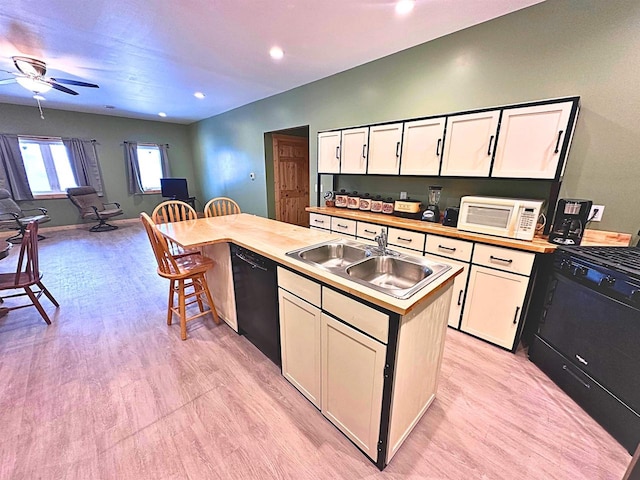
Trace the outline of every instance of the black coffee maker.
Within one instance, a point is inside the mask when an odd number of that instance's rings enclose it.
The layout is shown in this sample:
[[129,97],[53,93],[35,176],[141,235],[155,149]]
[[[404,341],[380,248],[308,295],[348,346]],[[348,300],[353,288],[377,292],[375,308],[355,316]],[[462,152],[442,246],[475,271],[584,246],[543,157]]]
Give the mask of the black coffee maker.
[[549,242],[564,245],[580,245],[584,231],[592,205],[592,201],[579,199],[559,199],[554,218],[552,229],[549,235]]

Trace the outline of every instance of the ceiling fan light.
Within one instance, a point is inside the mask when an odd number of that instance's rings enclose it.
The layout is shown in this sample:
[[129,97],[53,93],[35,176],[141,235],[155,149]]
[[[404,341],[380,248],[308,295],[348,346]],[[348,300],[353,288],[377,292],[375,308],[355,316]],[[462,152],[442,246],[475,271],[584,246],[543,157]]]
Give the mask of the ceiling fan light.
[[401,0],[396,3],[395,10],[398,15],[403,15],[407,14],[412,11],[415,5],[415,0]]
[[36,94],[45,93],[52,89],[52,85],[46,82],[28,77],[17,77],[16,82],[26,89]]
[[35,96],[34,94],[32,98],[40,101],[45,101],[46,99],[42,95],[36,94]]

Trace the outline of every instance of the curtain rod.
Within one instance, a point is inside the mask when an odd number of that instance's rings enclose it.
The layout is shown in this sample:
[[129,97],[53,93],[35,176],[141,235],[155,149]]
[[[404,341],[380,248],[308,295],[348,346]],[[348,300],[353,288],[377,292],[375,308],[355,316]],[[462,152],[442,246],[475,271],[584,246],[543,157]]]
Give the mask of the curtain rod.
[[138,142],[128,141],[125,141],[119,145],[122,146],[132,143],[137,143],[138,145],[147,146],[159,146],[163,145],[167,148],[170,148],[170,144],[163,144],[144,142]]
[[[68,138],[75,138],[73,137],[61,137],[47,136],[25,135],[17,134],[16,136],[20,138],[22,138],[30,140],[62,140]],[[92,142],[97,143],[97,139],[86,139],[78,138],[78,140],[88,141]]]

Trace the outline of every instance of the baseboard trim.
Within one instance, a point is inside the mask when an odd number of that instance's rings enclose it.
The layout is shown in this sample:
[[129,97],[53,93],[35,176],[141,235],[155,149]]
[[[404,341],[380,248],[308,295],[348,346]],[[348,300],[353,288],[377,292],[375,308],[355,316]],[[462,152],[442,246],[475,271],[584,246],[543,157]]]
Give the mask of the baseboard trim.
[[[39,227],[39,232],[42,233],[60,231],[79,229],[88,229],[95,224],[95,222],[91,223],[87,222],[87,223],[69,225],[65,225],[46,227]],[[109,221],[110,224],[118,225],[130,225],[135,224],[140,222],[139,218],[131,218],[129,219],[122,219]]]

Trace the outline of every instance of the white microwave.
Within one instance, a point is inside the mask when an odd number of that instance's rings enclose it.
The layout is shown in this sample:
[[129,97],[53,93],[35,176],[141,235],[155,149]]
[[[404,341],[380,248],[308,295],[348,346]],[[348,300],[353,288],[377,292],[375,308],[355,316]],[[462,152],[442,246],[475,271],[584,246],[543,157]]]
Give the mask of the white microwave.
[[460,208],[457,228],[466,231],[522,240],[531,241],[534,237],[537,221],[543,204],[543,200],[535,200],[489,197],[473,196],[466,196],[461,198]]

